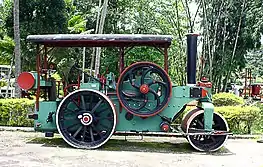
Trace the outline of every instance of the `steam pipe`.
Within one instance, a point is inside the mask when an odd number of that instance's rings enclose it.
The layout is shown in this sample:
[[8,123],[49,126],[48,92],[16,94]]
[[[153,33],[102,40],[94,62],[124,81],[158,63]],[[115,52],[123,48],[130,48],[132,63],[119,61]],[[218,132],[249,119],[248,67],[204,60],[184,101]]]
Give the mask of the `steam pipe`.
[[197,37],[200,35],[191,33],[186,35],[187,37],[187,84],[196,84],[196,69],[197,51]]

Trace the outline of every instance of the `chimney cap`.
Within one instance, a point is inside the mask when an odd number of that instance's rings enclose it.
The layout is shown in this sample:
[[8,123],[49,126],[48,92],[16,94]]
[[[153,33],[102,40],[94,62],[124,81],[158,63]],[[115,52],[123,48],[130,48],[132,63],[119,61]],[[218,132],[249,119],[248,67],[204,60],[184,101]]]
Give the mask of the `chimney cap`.
[[187,33],[186,36],[200,36],[200,34],[198,33]]

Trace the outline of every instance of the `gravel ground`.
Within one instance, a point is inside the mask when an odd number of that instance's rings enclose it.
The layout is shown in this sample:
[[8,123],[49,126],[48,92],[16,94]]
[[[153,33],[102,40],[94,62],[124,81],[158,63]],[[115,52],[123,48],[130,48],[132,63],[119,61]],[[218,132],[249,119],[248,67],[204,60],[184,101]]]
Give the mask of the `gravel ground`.
[[231,139],[226,143],[225,148],[215,153],[202,153],[194,151],[189,145],[186,140],[182,138],[166,137],[146,137],[140,141],[138,136],[134,137],[127,137],[128,141],[123,141],[124,137],[115,136],[102,148],[95,150],[82,150],[69,147],[61,138],[45,139],[41,133],[23,132],[0,131],[0,167],[51,167],[55,166],[62,167],[78,167],[80,166],[91,167],[155,167],[173,166],[188,167],[259,167],[263,167],[263,143],[257,143],[256,140],[240,139],[233,140]]

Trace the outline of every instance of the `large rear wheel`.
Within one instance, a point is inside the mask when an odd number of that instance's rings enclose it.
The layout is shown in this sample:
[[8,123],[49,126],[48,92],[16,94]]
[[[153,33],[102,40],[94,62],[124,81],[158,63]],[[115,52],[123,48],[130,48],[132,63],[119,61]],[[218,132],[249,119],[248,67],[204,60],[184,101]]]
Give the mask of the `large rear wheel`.
[[57,128],[59,132],[65,141],[74,148],[94,149],[99,147],[106,143],[110,138],[114,132],[116,125],[116,114],[114,106],[108,97],[102,93],[98,91],[94,90],[78,90],[69,94],[63,99],[58,108],[56,115]]

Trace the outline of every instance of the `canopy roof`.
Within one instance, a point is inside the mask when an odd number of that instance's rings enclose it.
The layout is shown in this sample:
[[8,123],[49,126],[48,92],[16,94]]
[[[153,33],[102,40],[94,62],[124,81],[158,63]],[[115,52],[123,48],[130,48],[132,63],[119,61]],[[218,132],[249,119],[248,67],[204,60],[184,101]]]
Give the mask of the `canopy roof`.
[[103,47],[109,47],[111,46],[115,47],[138,46],[150,46],[163,47],[167,47],[171,46],[172,36],[168,35],[159,35],[137,34],[49,34],[47,35],[28,35],[27,40],[34,43],[43,45],[51,47]]

